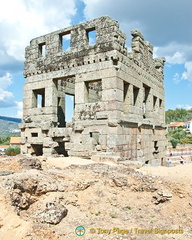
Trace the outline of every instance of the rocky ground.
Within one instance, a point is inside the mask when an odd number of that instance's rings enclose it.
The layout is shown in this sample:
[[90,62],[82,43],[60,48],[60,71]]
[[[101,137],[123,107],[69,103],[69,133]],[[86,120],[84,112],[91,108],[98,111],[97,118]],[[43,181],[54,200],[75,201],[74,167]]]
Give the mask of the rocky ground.
[[[130,239],[132,240],[179,239],[187,240],[192,239],[192,180],[191,176],[192,168],[192,163],[170,167],[142,167],[138,169],[128,166],[120,164],[108,163],[99,163],[89,160],[82,159],[60,158],[53,159],[22,156],[10,157],[0,156],[0,206],[1,210],[0,215],[0,240],[38,240],[42,239],[46,240],[107,239]],[[83,236],[83,231],[75,228],[82,225],[85,229],[85,233]]]

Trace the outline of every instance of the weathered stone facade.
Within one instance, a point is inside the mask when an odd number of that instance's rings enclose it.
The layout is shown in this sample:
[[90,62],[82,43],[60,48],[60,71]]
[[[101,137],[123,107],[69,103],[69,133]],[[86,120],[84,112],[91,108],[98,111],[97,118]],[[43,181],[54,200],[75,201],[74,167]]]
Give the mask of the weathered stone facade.
[[[24,109],[23,121],[21,125],[22,136],[22,153],[25,153],[48,156],[56,154],[62,154],[71,156],[90,157],[95,155],[104,156],[108,155],[117,156],[127,160],[136,160],[155,164],[159,164],[164,157],[165,143],[164,110],[164,85],[163,78],[164,58],[153,58],[153,46],[148,42],[144,41],[143,35],[137,30],[132,30],[132,52],[128,52],[125,46],[126,35],[119,29],[119,23],[107,16],[96,19],[48,34],[31,40],[30,45],[26,49],[26,57],[24,75],[27,79],[24,89]],[[74,109],[74,115],[71,122],[66,123],[65,114],[65,94],[73,95],[75,100]],[[64,51],[63,46],[65,36],[70,37],[70,48]],[[91,32],[96,32],[96,44],[89,44]]]

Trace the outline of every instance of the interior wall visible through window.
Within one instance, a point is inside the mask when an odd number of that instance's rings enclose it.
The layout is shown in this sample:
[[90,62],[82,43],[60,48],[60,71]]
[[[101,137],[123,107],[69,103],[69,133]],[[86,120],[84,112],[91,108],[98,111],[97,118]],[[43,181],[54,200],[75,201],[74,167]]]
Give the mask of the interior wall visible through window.
[[102,81],[100,80],[96,80],[94,81],[86,81],[85,84],[85,102],[91,103],[98,102],[102,100]]

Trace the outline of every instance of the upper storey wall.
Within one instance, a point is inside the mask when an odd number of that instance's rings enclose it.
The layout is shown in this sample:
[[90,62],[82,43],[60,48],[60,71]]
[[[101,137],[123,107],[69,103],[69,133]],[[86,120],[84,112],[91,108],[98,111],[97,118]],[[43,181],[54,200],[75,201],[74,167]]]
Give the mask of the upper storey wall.
[[[126,65],[126,66],[134,68],[139,73],[138,67],[148,74],[152,75],[156,79],[163,82],[163,76],[164,58],[153,59],[153,47],[149,42],[145,41],[143,35],[137,30],[133,30],[131,33],[133,37],[132,42],[132,52],[127,53],[127,49],[125,46],[126,35],[120,30],[118,22],[106,16],[99,18],[93,20],[56,31],[34,39],[30,41],[30,46],[26,47],[26,58],[24,72],[24,76],[27,77],[33,75],[64,69],[70,69],[76,67],[108,60],[112,61],[112,65],[118,65],[118,61]],[[96,31],[96,39],[95,44],[89,44],[89,39],[90,41],[89,32]],[[68,49],[63,50],[63,38],[68,38],[70,38],[70,45]]]
[[128,56],[135,64],[158,80],[163,82],[164,76],[164,65],[165,59],[164,57],[160,58],[153,58],[153,47],[150,42],[146,41],[144,41],[144,38],[141,32],[137,30],[132,30],[131,33],[133,37],[132,40],[132,53],[129,53]]
[[[26,77],[32,74],[37,74],[44,71],[53,71],[56,67],[62,69],[63,65],[70,62],[71,59],[76,59],[78,66],[82,61],[84,56],[92,55],[99,53],[104,53],[111,50],[115,50],[115,49],[124,54],[127,52],[125,45],[126,35],[119,29],[119,25],[117,21],[113,20],[109,17],[102,17],[84,23],[72,26],[34,39],[30,41],[30,46],[26,47],[25,63],[24,76]],[[70,38],[70,46],[69,50],[65,51],[62,50],[62,37],[68,35]],[[89,33],[95,30],[96,34],[96,44],[89,44]],[[45,52],[45,56],[42,56],[43,47]]]

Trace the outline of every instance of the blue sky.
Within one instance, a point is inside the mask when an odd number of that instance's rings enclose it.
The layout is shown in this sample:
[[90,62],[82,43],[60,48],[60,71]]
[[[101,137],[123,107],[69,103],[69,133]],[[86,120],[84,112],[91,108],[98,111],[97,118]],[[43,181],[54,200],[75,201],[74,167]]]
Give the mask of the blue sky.
[[121,30],[127,35],[127,43],[128,51],[131,51],[131,36],[130,31],[133,29],[139,29],[143,34],[146,41],[150,41],[154,47],[154,57],[165,57],[167,61],[165,65],[165,81],[166,109],[184,108],[189,109],[192,107],[191,92],[192,94],[192,27],[191,23],[192,17],[192,0],[163,0],[159,1],[149,0],[72,0],[68,1],[60,0],[0,0],[0,98],[0,115],[14,117],[22,117],[22,104],[23,86],[25,82],[23,75],[24,58],[25,48],[29,43],[31,39],[56,30],[62,28],[105,15],[107,15],[119,22]]

